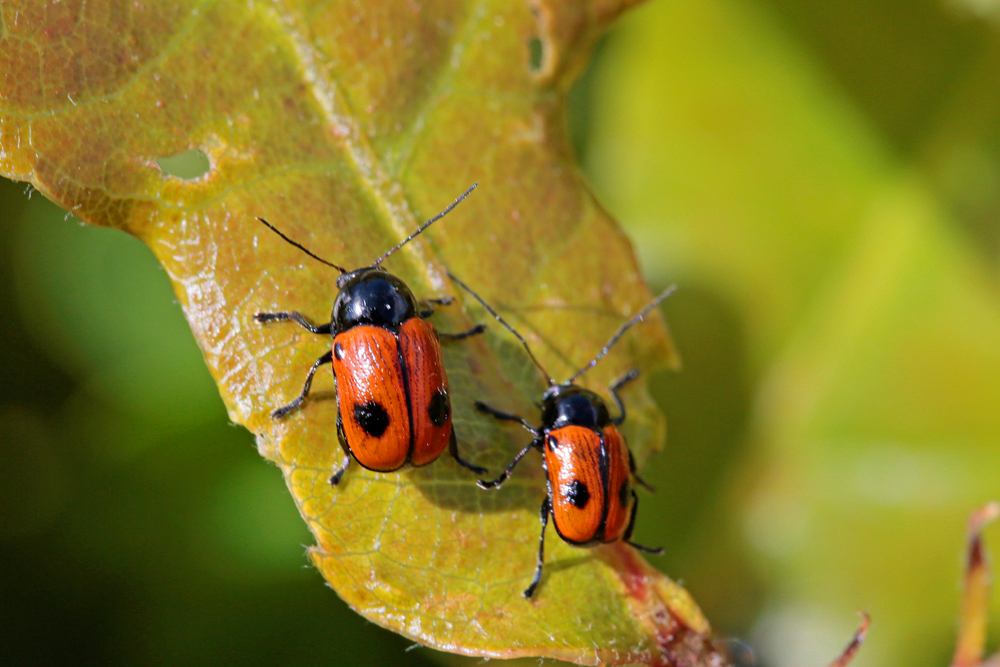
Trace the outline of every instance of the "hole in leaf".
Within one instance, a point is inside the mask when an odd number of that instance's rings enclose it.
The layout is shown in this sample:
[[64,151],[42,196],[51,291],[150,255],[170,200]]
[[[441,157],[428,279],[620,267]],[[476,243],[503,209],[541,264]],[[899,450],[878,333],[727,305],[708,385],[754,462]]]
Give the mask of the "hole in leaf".
[[537,72],[541,70],[544,59],[544,45],[542,41],[539,37],[534,37],[528,41],[529,57],[529,67],[532,72]]
[[211,165],[207,156],[203,151],[194,149],[173,156],[155,159],[164,174],[186,180],[192,180],[202,177],[210,171]]

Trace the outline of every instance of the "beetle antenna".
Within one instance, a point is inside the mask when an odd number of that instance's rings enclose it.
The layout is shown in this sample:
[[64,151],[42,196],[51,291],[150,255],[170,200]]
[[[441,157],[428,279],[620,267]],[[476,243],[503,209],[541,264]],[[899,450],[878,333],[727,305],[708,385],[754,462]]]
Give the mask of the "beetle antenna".
[[524,347],[531,359],[545,377],[550,387],[556,383],[534,355],[525,339],[509,324],[489,305],[475,292],[450,272],[448,270],[447,275],[456,283],[475,298],[489,313],[518,339]]
[[407,243],[420,234],[429,226],[446,215],[452,210],[461,202],[478,186],[478,181],[470,187],[444,210],[424,223],[415,231],[405,239],[385,253],[371,264],[371,268],[377,266]]
[[566,385],[570,385],[587,371],[596,365],[609,351],[629,328],[642,321],[647,314],[661,303],[673,293],[676,289],[676,285],[672,285],[667,288],[642,309],[620,327],[607,343],[601,350],[589,363],[584,366],[565,382]]
[[257,216],[256,219],[266,226],[288,243],[296,247],[311,257],[326,265],[338,270],[342,274],[348,273],[347,270],[324,259],[311,252],[302,245],[292,240],[264,219]]

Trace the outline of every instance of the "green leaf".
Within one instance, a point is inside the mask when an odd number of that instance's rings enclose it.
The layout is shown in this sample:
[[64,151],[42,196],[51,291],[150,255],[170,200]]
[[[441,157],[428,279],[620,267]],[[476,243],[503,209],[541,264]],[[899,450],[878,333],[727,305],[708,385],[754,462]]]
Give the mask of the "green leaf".
[[[126,230],[146,242],[166,269],[233,420],[256,432],[261,453],[278,465],[317,543],[309,552],[316,566],[348,604],[375,622],[441,650],[495,657],[550,656],[584,663],[717,664],[707,622],[686,592],[621,544],[582,551],[549,534],[545,580],[534,601],[519,596],[533,571],[544,480],[534,458],[500,492],[485,492],[447,456],[424,468],[377,475],[354,466],[337,490],[326,482],[339,456],[330,373],[318,377],[312,400],[284,421],[274,422],[268,412],[297,394],[307,369],[329,344],[288,325],[259,326],[252,318],[258,310],[297,309],[322,322],[333,304],[336,274],[290,247],[253,220],[263,216],[318,253],[346,266],[366,265],[475,181],[481,185],[468,202],[388,261],[388,267],[423,297],[453,295],[445,270],[457,273],[517,324],[554,376],[564,377],[589,358],[623,319],[649,299],[627,240],[589,194],[572,160],[563,120],[564,93],[606,23],[629,3],[430,3],[426,4],[216,2],[5,2],[0,13],[0,173],[28,182],[85,222]],[[473,398],[532,415],[543,383],[507,333],[494,325],[485,337],[444,347],[463,455],[496,471],[524,444],[524,434],[473,413]],[[598,391],[632,364],[648,371],[676,360],[662,322],[637,328],[585,381]],[[663,420],[641,386],[627,391],[630,416],[625,432],[640,462],[663,443]],[[486,315],[454,306],[434,317],[441,330],[459,330]]]

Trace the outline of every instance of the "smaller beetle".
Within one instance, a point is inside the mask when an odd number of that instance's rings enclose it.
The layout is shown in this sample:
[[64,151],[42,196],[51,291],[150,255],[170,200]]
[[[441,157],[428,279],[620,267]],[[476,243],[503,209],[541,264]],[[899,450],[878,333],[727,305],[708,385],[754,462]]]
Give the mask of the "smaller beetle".
[[548,382],[549,387],[542,396],[541,427],[535,428],[523,417],[502,412],[480,401],[475,402],[476,409],[500,420],[519,422],[534,438],[495,480],[478,482],[483,489],[499,488],[523,457],[533,448],[543,453],[542,463],[547,479],[547,493],[540,510],[541,532],[535,574],[523,597],[531,598],[540,581],[543,569],[545,532],[550,514],[558,534],[565,541],[576,546],[589,546],[621,540],[638,549],[652,553],[662,553],[662,548],[650,548],[631,541],[639,501],[631,481],[653,489],[636,474],[634,459],[618,427],[625,421],[626,411],[618,392],[621,387],[638,377],[639,371],[631,369],[608,388],[620,415],[612,418],[603,400],[595,393],[573,383],[601,360],[627,330],[639,322],[674,291],[675,286],[669,287],[619,328],[597,356],[562,384],[557,384],[536,359],[523,337],[477,294],[449,272],[450,278],[475,298],[492,316],[517,337]]
[[457,340],[483,332],[485,326],[480,324],[465,332],[454,334],[439,333],[426,319],[434,312],[432,304],[448,305],[453,299],[426,300],[420,305],[406,284],[379,266],[388,257],[458,205],[475,188],[475,184],[445,209],[419,227],[415,232],[366,267],[349,271],[322,259],[262,219],[257,219],[287,242],[319,261],[341,272],[336,282],[338,291],[329,323],[315,327],[297,311],[255,313],[257,322],[291,321],[313,333],[333,336],[332,347],[311,366],[299,396],[290,403],[271,412],[274,419],[280,419],[302,404],[310,392],[313,377],[321,365],[332,364],[336,385],[338,438],[345,454],[341,464],[329,480],[332,486],[338,484],[353,457],[365,468],[381,472],[394,471],[409,463],[415,466],[430,464],[447,448],[458,463],[480,475],[487,471],[461,458],[452,424],[450,394],[438,338]]

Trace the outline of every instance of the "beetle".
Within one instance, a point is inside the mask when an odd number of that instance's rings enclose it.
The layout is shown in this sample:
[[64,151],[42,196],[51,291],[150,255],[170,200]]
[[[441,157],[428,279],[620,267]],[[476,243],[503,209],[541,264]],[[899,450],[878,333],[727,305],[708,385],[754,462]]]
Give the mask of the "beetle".
[[639,501],[632,482],[653,490],[636,472],[634,458],[618,428],[626,419],[626,410],[618,392],[624,385],[638,377],[638,370],[631,369],[610,385],[609,391],[619,414],[613,418],[599,395],[574,383],[602,359],[627,330],[639,322],[674,291],[675,286],[669,287],[621,326],[595,357],[563,383],[557,384],[533,354],[525,339],[473,290],[449,272],[449,277],[471,295],[498,321],[518,339],[549,384],[541,400],[541,425],[535,428],[524,417],[500,411],[481,401],[474,402],[476,409],[499,420],[517,422],[532,435],[532,441],[519,452],[499,477],[491,481],[479,480],[478,485],[486,490],[499,488],[526,454],[534,448],[542,453],[542,465],[546,475],[546,496],[540,508],[541,532],[534,577],[522,596],[531,598],[541,579],[544,561],[545,534],[550,514],[559,537],[568,543],[578,546],[591,546],[620,540],[642,551],[660,554],[664,549],[646,547],[631,540]]
[[279,420],[301,405],[309,394],[315,373],[324,364],[332,364],[336,387],[338,439],[344,451],[344,459],[328,480],[336,487],[353,458],[364,468],[381,472],[395,471],[408,463],[417,466],[430,464],[447,448],[458,463],[479,475],[487,471],[460,457],[452,422],[450,394],[439,339],[460,340],[484,331],[482,323],[463,333],[439,333],[427,319],[434,312],[433,306],[451,304],[451,298],[427,300],[419,303],[405,282],[383,269],[382,262],[457,206],[476,188],[475,184],[444,210],[420,226],[416,231],[367,266],[350,271],[325,260],[288,237],[261,217],[257,219],[283,239],[315,259],[341,272],[336,281],[337,293],[329,323],[315,326],[297,311],[258,312],[253,316],[258,323],[290,321],[315,334],[333,336],[332,347],[310,367],[301,392],[293,401],[272,411],[271,417]]

